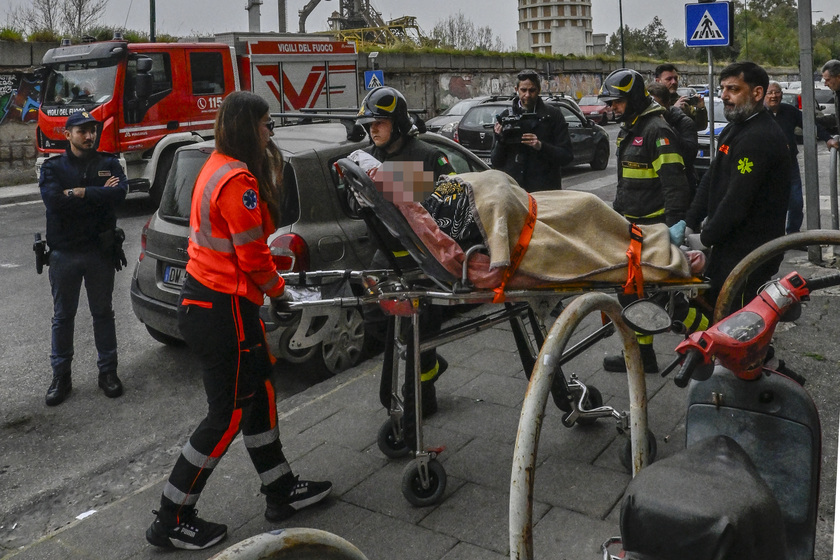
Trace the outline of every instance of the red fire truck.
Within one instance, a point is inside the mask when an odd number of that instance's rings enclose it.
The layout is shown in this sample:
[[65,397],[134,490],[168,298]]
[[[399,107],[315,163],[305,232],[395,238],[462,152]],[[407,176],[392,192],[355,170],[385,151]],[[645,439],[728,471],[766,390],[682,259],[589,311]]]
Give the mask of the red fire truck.
[[73,112],[87,110],[103,124],[99,142],[99,150],[117,154],[129,179],[130,191],[148,191],[155,201],[159,198],[176,149],[185,144],[212,138],[215,114],[225,95],[240,88],[255,91],[268,101],[272,112],[295,111],[305,108],[330,108],[359,106],[356,44],[308,35],[265,35],[241,33],[216,35],[214,43],[130,43],[120,40],[61,46],[48,51],[43,58],[44,74],[37,131],[37,146],[41,155],[36,164],[37,173],[44,158],[63,151],[68,146],[63,133],[65,120]]

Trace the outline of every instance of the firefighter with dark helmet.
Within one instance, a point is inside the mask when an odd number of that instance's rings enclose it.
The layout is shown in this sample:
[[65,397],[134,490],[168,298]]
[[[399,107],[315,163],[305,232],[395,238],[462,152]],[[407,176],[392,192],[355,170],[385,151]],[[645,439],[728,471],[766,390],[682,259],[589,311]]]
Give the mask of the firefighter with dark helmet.
[[443,152],[416,138],[417,130],[409,114],[406,99],[399,91],[391,87],[381,86],[370,91],[363,101],[356,121],[365,127],[373,144],[365,150],[381,162],[390,161],[423,161],[425,171],[433,172],[436,180],[440,175],[455,174],[454,169]]
[[[363,101],[356,121],[365,127],[373,144],[364,150],[381,162],[422,162],[424,172],[433,172],[435,181],[441,176],[456,174],[444,152],[417,138],[418,130],[409,114],[406,98],[393,87],[381,86],[370,91]],[[438,408],[434,384],[447,367],[447,362],[432,348],[421,353],[420,359],[422,406],[423,415],[427,416],[436,412]],[[431,306],[420,314],[420,338],[432,336],[440,330],[442,319],[440,306]],[[401,260],[404,249],[391,239],[384,235],[383,242],[389,245],[392,256],[388,256],[378,251],[373,260],[372,268],[385,268]],[[407,407],[404,431],[409,441],[415,430],[410,427],[413,420],[414,407]],[[409,400],[414,398],[413,383],[406,383],[405,398]],[[413,366],[409,363],[406,371],[412,371]],[[377,317],[368,317],[370,321]]]
[[[690,200],[690,190],[685,174],[679,139],[664,118],[665,109],[653,101],[648,93],[642,75],[631,69],[620,69],[613,72],[603,81],[598,97],[613,108],[621,125],[617,141],[617,161],[618,183],[613,207],[629,221],[638,224],[664,223],[671,228],[684,219]],[[645,372],[655,372],[659,370],[650,335],[639,339]],[[604,368],[608,371],[626,371],[624,357],[619,355],[605,357]]]

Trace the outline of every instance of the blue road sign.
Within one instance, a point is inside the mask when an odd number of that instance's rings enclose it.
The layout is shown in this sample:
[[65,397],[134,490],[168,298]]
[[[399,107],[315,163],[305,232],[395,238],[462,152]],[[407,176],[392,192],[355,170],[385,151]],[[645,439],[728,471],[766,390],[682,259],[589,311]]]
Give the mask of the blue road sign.
[[384,70],[369,70],[364,72],[365,90],[371,90],[377,87],[384,85]]
[[719,2],[690,4],[685,4],[686,24],[686,46],[691,47],[729,46],[731,37],[730,2],[726,1]]

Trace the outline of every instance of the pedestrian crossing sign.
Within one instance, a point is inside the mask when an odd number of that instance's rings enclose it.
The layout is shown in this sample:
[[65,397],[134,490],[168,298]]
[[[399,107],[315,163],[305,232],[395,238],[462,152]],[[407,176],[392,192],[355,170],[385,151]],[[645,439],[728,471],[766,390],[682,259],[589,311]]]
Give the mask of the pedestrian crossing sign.
[[370,90],[384,85],[384,72],[381,70],[370,70],[364,72],[365,88],[366,90]]
[[730,45],[731,25],[731,2],[725,1],[685,5],[686,21],[686,47],[702,47],[725,46]]

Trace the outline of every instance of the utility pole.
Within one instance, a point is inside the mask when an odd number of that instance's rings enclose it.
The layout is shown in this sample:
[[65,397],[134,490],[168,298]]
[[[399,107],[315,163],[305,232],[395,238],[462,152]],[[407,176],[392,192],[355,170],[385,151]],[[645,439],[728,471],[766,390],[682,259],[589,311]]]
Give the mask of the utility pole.
[[156,21],[155,4],[155,0],[149,0],[150,6],[150,28],[149,39],[151,43],[156,42]]
[[621,67],[624,68],[626,67],[625,62],[625,53],[624,32],[623,15],[622,0],[619,0],[620,29],[621,56]]

